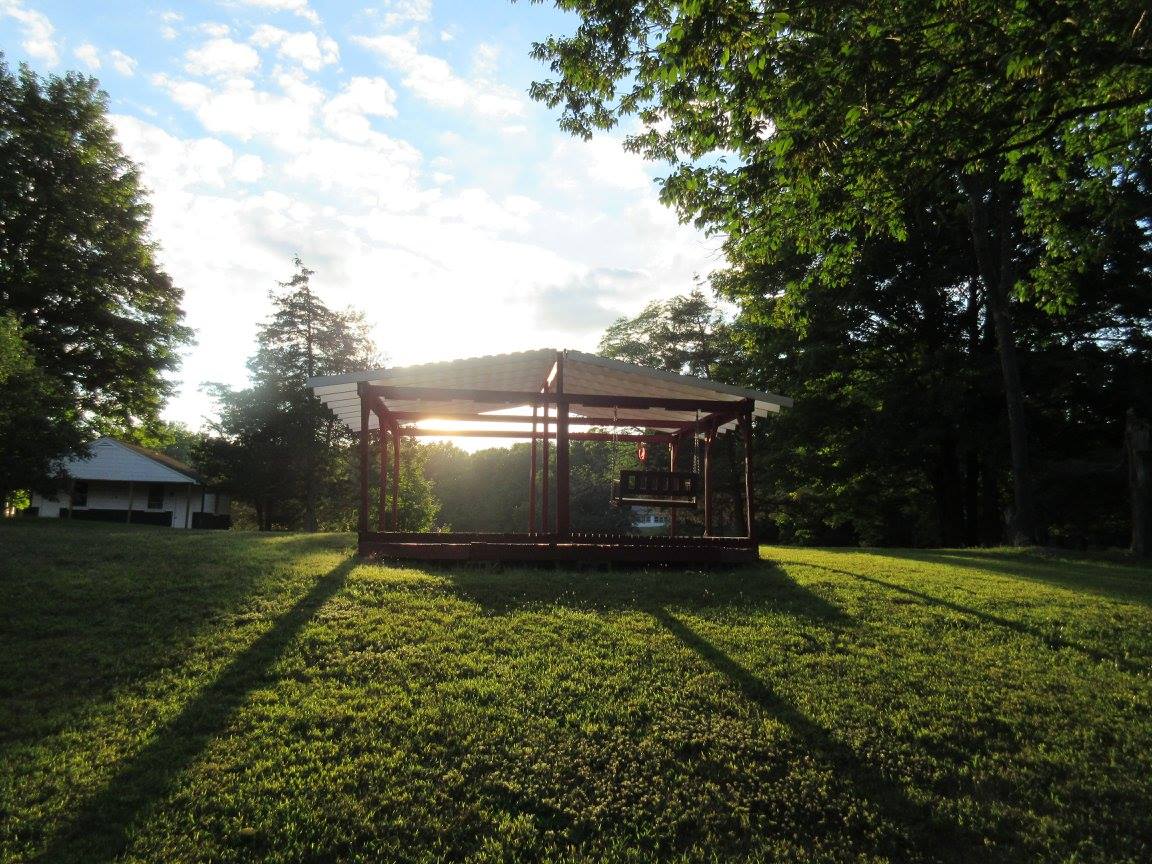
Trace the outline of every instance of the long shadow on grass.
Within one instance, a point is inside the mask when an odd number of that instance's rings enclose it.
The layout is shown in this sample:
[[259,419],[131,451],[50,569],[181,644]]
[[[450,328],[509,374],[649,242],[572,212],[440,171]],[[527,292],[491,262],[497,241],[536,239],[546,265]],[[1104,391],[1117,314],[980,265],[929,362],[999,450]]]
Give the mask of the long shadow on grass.
[[44,862],[82,861],[87,862],[110,861],[122,855],[128,843],[130,827],[136,819],[164,796],[175,779],[195,761],[212,739],[225,729],[229,719],[251,690],[262,684],[275,661],[313,616],[341,587],[357,560],[351,557],[319,579],[312,589],[274,623],[272,627],[235,658],[221,674],[186,705],[180,714],[157,732],[151,742],[127,761],[101,792],[83,804],[75,818],[59,832],[37,860]]
[[1063,557],[1050,557],[1041,552],[953,549],[928,551],[914,550],[828,550],[897,558],[975,571],[982,571],[1045,584],[1076,592],[1095,594],[1117,600],[1152,605],[1152,569],[1146,564],[1128,560],[1099,560],[1091,558]]
[[146,680],[174,663],[204,633],[223,626],[249,603],[265,600],[269,570],[290,560],[289,554],[278,555],[237,542],[225,532],[191,532],[93,522],[68,524],[36,519],[0,527],[0,727],[0,763],[11,748],[57,735],[63,730],[87,724],[91,712],[109,705],[118,690]]
[[694,570],[615,569],[606,571],[574,570],[448,568],[430,571],[447,578],[455,594],[493,614],[506,614],[538,607],[562,606],[590,611],[649,611],[667,606],[687,605],[695,609],[737,607],[745,611],[765,609],[831,624],[844,624],[851,621],[843,610],[820,595],[797,584],[772,562],[735,568]]
[[981,838],[910,799],[898,783],[882,774],[824,728],[809,718],[767,684],[715,645],[702,637],[665,609],[652,611],[652,616],[683,644],[734,684],[744,697],[785,724],[798,735],[818,758],[832,766],[837,776],[850,784],[856,798],[870,802],[896,831],[870,836],[869,842],[877,847],[867,851],[896,861],[926,858],[944,861],[979,861],[988,857]]
[[1084,644],[1021,622],[967,606],[871,576],[818,564],[798,561],[782,561],[779,563],[813,568],[853,578],[918,600],[926,604],[941,607],[1017,633],[1041,641],[1053,650],[1070,649],[1078,652],[1094,661],[1114,664],[1118,668],[1130,673],[1148,673],[1147,663],[1141,663],[1104,653]]

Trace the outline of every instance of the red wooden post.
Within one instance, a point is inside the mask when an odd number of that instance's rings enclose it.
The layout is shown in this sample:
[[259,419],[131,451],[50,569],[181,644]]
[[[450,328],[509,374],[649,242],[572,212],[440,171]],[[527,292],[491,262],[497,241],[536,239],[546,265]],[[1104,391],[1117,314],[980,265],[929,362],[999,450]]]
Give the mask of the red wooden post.
[[[676,508],[671,509],[669,528],[669,537],[677,537],[678,516],[678,512]],[[675,438],[669,442],[669,470],[675,473],[676,467],[676,447]]]
[[570,534],[570,500],[569,406],[564,396],[564,384],[563,352],[557,352],[557,369],[555,391],[557,396],[556,462],[557,470],[556,490],[557,494],[556,515],[556,523],[557,533],[560,538],[568,538]]
[[[541,529],[543,533],[551,533],[551,527],[549,515],[550,506],[549,491],[550,458],[549,445],[549,427],[548,423],[549,413],[549,407],[546,402],[543,406],[543,416],[542,471],[542,518]],[[547,383],[544,390],[547,392]]]
[[533,405],[532,414],[532,425],[530,473],[529,517],[528,521],[530,534],[536,530],[536,461],[537,452],[536,431],[537,406]]
[[392,531],[399,531],[399,502],[400,480],[401,436],[398,424],[394,419],[391,424],[393,443],[393,471],[392,494]]
[[360,504],[358,524],[358,529],[361,534],[367,534],[369,522],[369,468],[370,456],[369,427],[370,409],[366,394],[361,387],[360,397],[361,405],[361,419],[359,445],[360,453]]
[[703,477],[704,517],[704,536],[711,536],[713,531],[713,512],[711,470],[711,448],[716,432],[710,429],[705,432],[703,462]]
[[743,434],[745,450],[745,505],[747,536],[749,540],[755,543],[756,539],[754,515],[752,439],[752,412],[749,408],[739,419],[739,425]]
[[378,531],[383,532],[387,530],[386,516],[387,506],[387,433],[384,419],[378,414],[379,470]]

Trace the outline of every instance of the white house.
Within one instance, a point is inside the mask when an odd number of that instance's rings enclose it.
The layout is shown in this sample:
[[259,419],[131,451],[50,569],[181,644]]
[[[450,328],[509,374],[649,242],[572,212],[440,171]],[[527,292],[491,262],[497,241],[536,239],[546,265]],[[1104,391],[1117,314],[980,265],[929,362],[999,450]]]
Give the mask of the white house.
[[68,459],[63,465],[66,487],[54,496],[32,495],[30,512],[44,518],[67,518],[169,526],[177,528],[227,528],[231,525],[229,496],[209,491],[201,477],[190,467],[167,455],[106,437],[90,445],[91,459]]

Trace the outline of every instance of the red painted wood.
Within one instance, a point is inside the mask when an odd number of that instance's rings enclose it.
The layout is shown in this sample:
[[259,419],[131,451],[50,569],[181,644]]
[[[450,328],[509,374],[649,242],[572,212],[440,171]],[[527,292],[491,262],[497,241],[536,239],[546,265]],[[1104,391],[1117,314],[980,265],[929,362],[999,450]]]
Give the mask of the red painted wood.
[[[545,532],[550,531],[552,527],[549,517],[550,504],[549,489],[550,461],[548,425],[549,407],[546,402],[542,407],[543,412],[544,428],[542,443],[543,464],[542,487],[542,520],[540,528]],[[548,387],[547,381],[544,388]]]
[[532,433],[530,467],[529,510],[528,528],[530,532],[536,530],[536,464],[537,452],[536,429],[537,425],[536,420],[538,408],[534,405],[532,409]]
[[754,512],[753,473],[752,437],[752,414],[750,411],[741,416],[739,423],[743,436],[745,451],[745,504],[747,536],[752,542],[756,542]]
[[[402,434],[409,437],[453,437],[529,439],[533,436],[529,429],[521,430],[484,430],[480,429],[460,430],[442,428],[436,429],[425,427],[402,427]],[[668,433],[632,434],[616,434],[605,432],[569,432],[569,440],[644,442],[667,442]],[[542,431],[536,434],[542,435]]]
[[384,427],[384,422],[381,417],[378,433],[379,453],[379,480],[378,523],[380,532],[388,529],[386,517],[387,509],[387,475],[388,471],[387,450],[387,433]]
[[361,400],[361,422],[359,443],[360,453],[360,503],[358,523],[360,532],[366,532],[368,528],[369,514],[369,466],[370,458],[369,427],[370,411],[367,397],[362,391]]
[[686,411],[697,410],[735,414],[743,409],[746,400],[691,399],[651,396],[634,396],[566,393],[532,393],[521,391],[486,390],[462,388],[408,387],[365,384],[372,395],[383,399],[448,401],[463,400],[485,403],[528,404],[554,404],[562,398],[572,405],[585,405],[590,407],[621,408],[661,408]]
[[709,430],[705,435],[703,458],[703,486],[704,508],[704,536],[711,536],[713,532],[713,488],[711,476],[712,465],[711,460],[711,449],[715,435],[715,431]]
[[599,542],[555,542],[521,543],[496,540],[475,540],[448,542],[433,540],[436,535],[425,535],[427,540],[408,542],[360,538],[359,554],[387,559],[412,560],[593,563],[676,564],[743,564],[758,560],[757,550],[745,544],[703,544],[669,543],[658,545],[603,541]]
[[395,531],[399,526],[399,500],[401,456],[401,436],[399,427],[394,418],[391,423],[392,429],[393,451],[392,511],[392,526]]
[[[391,415],[400,422],[412,422],[432,420],[464,421],[482,423],[534,423],[532,415],[522,414],[497,415],[435,411],[391,411]],[[692,428],[696,422],[670,419],[621,416],[615,419],[611,416],[572,416],[571,423],[579,425],[608,426],[681,430]],[[539,425],[539,415],[535,421]]]
[[556,436],[556,468],[557,472],[556,489],[557,500],[556,509],[556,532],[562,539],[570,534],[570,458],[569,403],[564,394],[564,354],[558,351],[556,365],[557,372],[554,384],[557,396],[556,409],[557,413]]

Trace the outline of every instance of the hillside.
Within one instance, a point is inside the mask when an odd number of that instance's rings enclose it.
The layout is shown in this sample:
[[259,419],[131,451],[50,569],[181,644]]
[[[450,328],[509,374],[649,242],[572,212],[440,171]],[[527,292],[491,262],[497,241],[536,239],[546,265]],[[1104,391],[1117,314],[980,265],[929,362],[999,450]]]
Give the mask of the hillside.
[[207,533],[28,521],[0,524],[0,861],[438,861],[442,860],[1143,861],[1152,855],[1152,570],[1115,560],[1008,551],[913,551],[765,549],[762,566],[724,572],[395,568],[356,563],[350,537]]

